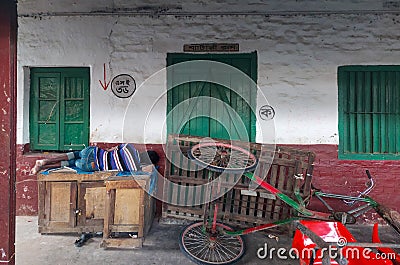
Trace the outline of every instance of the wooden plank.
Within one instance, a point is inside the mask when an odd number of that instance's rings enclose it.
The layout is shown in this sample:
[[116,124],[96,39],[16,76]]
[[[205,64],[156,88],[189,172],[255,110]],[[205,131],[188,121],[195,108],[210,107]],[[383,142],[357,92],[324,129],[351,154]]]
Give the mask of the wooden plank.
[[[141,198],[141,194],[142,190],[138,189],[117,189],[115,199],[114,224],[139,224],[140,212],[139,210],[140,206],[138,208],[137,204],[142,204]],[[137,207],[133,207],[134,204]]]
[[365,105],[364,107],[365,98],[364,85],[365,87],[364,80],[364,72],[360,72],[356,73],[356,96],[355,100],[356,104],[356,113],[357,111],[356,120],[356,130],[357,148],[357,152],[360,153],[365,153],[365,134],[364,119]]
[[349,85],[348,89],[349,97],[349,105],[348,103],[349,109],[349,139],[350,137],[349,144],[349,152],[352,153],[356,152],[356,142],[357,144],[356,135],[356,115],[354,114],[356,110],[355,107],[356,107],[355,100],[356,102],[356,98],[355,91],[356,93],[355,80],[355,73],[350,71],[349,76]]
[[365,106],[364,111],[367,114],[364,114],[364,118],[365,140],[365,152],[367,153],[371,153],[372,151],[372,144],[371,140],[372,130],[371,124],[372,126],[372,115],[369,113],[372,113],[371,98],[372,93],[371,90],[371,72],[367,71],[364,72],[363,89],[364,90],[363,94],[365,98],[364,102]]
[[142,229],[145,236],[146,235],[147,235],[152,225],[156,211],[155,203],[155,199],[152,197],[145,194],[145,212],[144,216],[145,216],[144,228]]
[[45,207],[45,202],[47,193],[46,186],[46,182],[40,181],[38,183],[38,226],[40,227],[45,226],[46,221],[45,223],[47,212],[46,214]]
[[104,221],[103,238],[109,238],[110,234],[110,228],[113,223],[114,218],[115,206],[115,190],[111,190],[107,192],[107,193],[105,205],[105,216]]
[[[144,237],[150,229],[154,216],[155,211],[154,206],[154,199],[151,197],[140,188],[125,188],[124,181],[115,180],[110,182],[120,183],[122,188],[114,188],[119,186],[117,185],[113,185],[114,189],[109,190],[107,194],[106,215],[107,215],[104,222],[104,229],[102,246],[108,248],[132,248],[137,247],[137,243],[142,241]],[[110,238],[111,233],[119,233],[124,232],[137,233],[137,238]]]
[[87,219],[103,219],[105,214],[105,206],[106,188],[102,186],[100,187],[96,187],[86,188],[86,191],[84,197],[84,201],[86,202],[85,209],[86,210],[85,217]]
[[396,97],[396,91],[398,89],[396,82],[395,72],[388,72],[387,81],[387,85],[386,102],[386,112],[390,114],[386,115],[388,126],[387,134],[388,142],[388,152],[392,154],[397,153],[396,146],[396,139],[398,138],[398,134],[396,130],[396,122],[397,120],[395,115],[396,111],[396,108],[398,104],[398,100]]
[[[187,188],[186,186],[185,200],[187,204],[185,205],[192,205],[194,204],[196,189],[194,186],[195,185],[189,185],[187,182],[186,184]],[[195,164],[196,163],[192,162],[186,158],[184,159],[187,160],[187,165],[186,163],[187,169],[187,179],[195,179],[196,177],[196,172],[193,171],[193,168]]]
[[166,202],[170,202],[172,198],[171,194],[172,190],[172,185],[170,181],[168,181],[171,174],[171,171],[173,166],[171,162],[172,156],[172,151],[175,146],[173,144],[174,138],[170,135],[168,135],[168,137],[166,145],[166,154],[165,165],[164,176],[165,180],[163,182],[163,191],[162,216],[165,217],[168,210],[168,208],[169,204]]
[[[244,216],[248,217],[248,205],[247,207],[248,197],[250,196],[245,196],[241,195],[240,198],[240,203],[239,201],[240,207],[240,213],[243,217]],[[240,220],[243,222],[247,220],[247,219],[245,220]]]
[[[178,187],[175,185],[174,185],[171,183],[169,187],[169,195],[170,199],[169,201],[170,203],[175,205],[178,204],[178,192],[179,194]],[[178,152],[173,152],[171,156],[172,162],[171,160],[171,165],[173,169],[170,173],[170,174],[177,175],[179,174],[179,168],[174,164],[176,164],[179,157],[178,154],[179,154],[179,150]]]
[[50,197],[50,202],[49,206],[50,206],[49,218],[50,222],[63,222],[70,223],[71,198],[70,200],[71,194],[71,182],[53,182],[49,184],[51,190]]
[[202,216],[203,214],[203,209],[199,208],[191,207],[183,207],[170,205],[169,208],[170,211],[183,212],[191,214],[198,215]]
[[[138,224],[114,224],[109,226],[110,230],[110,231],[115,232],[137,232],[137,233],[141,230],[142,226]],[[137,237],[141,237],[143,236],[139,236]]]
[[114,189],[139,189],[146,188],[149,182],[150,176],[148,175],[144,175],[146,176],[138,176],[138,178],[134,177],[133,178],[127,177],[122,177],[121,176],[119,180],[107,180],[105,183],[107,191]]
[[380,139],[380,131],[379,120],[380,114],[376,114],[380,112],[379,105],[379,100],[381,92],[380,93],[379,83],[380,77],[379,72],[373,72],[372,75],[372,101],[373,99],[372,105],[373,119],[373,123],[372,128],[373,126],[372,136],[373,134],[373,153],[379,153],[381,152],[380,147],[380,141],[378,140],[374,140],[375,139]]
[[[278,170],[278,166],[276,165],[272,165],[270,169],[270,177],[269,182],[274,188],[277,180]],[[267,200],[267,203],[266,210],[268,218],[271,219],[272,214],[274,210],[275,201],[273,200]]]
[[195,199],[196,205],[200,204],[204,204],[206,196],[206,188],[204,184],[206,184],[208,181],[208,171],[206,170],[201,170],[199,166],[197,165],[195,165],[195,170],[197,170],[196,177],[194,181],[194,179],[190,179],[191,181],[193,180],[194,182],[196,179],[196,183],[193,183],[193,185],[196,185],[196,190]]
[[88,174],[64,173],[50,173],[46,175],[40,173],[36,176],[38,177],[38,181],[91,181],[103,181],[112,176],[116,175],[118,173],[114,171],[98,171]]
[[[144,191],[139,189],[136,191],[139,191],[139,199],[137,202],[133,202],[138,204],[139,212],[139,217],[138,215],[139,222],[138,237],[140,237],[140,238],[144,236],[143,231],[143,230],[145,223],[145,215],[144,208],[145,204],[144,197]],[[147,219],[146,221],[148,221]]]
[[[277,182],[275,186],[277,188],[280,190],[283,190],[284,182],[286,178],[286,168],[282,166],[279,166],[279,172],[277,178]],[[276,200],[273,212],[273,217],[272,215],[273,220],[277,220],[281,219],[281,214],[282,206],[283,202],[280,200]]]
[[252,216],[256,216],[256,211],[254,210],[258,209],[256,207],[256,196],[249,196],[250,200],[249,209],[249,214],[247,215]]
[[240,214],[240,208],[239,210],[240,202],[240,190],[234,189],[234,195],[233,204],[233,208],[232,215],[229,216],[234,216],[234,214]]
[[[400,92],[398,89],[394,89],[394,105],[395,118],[394,118],[396,126],[395,127],[395,132],[396,132],[400,131],[400,108],[399,104],[396,104],[396,100],[395,99],[399,99],[400,97]],[[396,72],[395,77],[395,87],[399,87],[400,85],[400,72]],[[400,137],[395,137],[394,142],[395,140],[395,144],[396,150],[400,150]]]
[[[203,179],[198,179],[182,178],[178,176],[172,176],[171,179],[174,183],[180,183],[196,185],[201,185],[206,184],[206,181]],[[249,187],[248,184],[237,184],[233,187],[236,189],[241,190],[248,190]],[[233,186],[231,181],[227,182],[221,182],[221,188],[232,188],[232,186]],[[254,190],[257,192],[267,192],[264,188],[260,187]],[[282,192],[284,193],[288,193],[287,191],[283,190]]]
[[[294,192],[293,187],[295,179],[295,174],[301,173],[301,172],[300,168],[296,168],[291,167],[287,168],[287,174],[285,175],[286,183],[284,190],[288,193],[294,198]],[[281,210],[282,216],[280,216],[280,219],[286,218],[288,217],[290,212],[290,208],[286,203],[282,202],[282,212]]]
[[377,139],[380,139],[380,153],[384,153],[388,152],[388,143],[387,139],[388,133],[387,122],[386,118],[387,114],[386,113],[387,111],[386,96],[388,88],[386,85],[387,77],[387,72],[381,72],[380,75],[381,75],[380,82],[380,100],[379,104],[380,112],[382,114],[379,115],[380,123],[380,137]]
[[256,199],[257,199],[257,215],[255,215],[259,218],[261,218],[265,216],[264,209],[265,199],[259,195],[258,195]]
[[75,182],[71,182],[70,185],[69,209],[69,224],[71,227],[75,227],[77,225],[77,221],[76,214],[74,211],[75,207],[76,208],[78,204],[77,198],[78,200],[78,190],[77,183]]
[[81,211],[81,213],[78,217],[78,226],[98,226],[103,227],[105,214],[106,190],[104,182],[86,182],[78,184],[78,207]]
[[120,249],[129,249],[142,248],[143,244],[143,238],[108,238],[103,240],[101,244],[101,247],[107,249],[117,248]]

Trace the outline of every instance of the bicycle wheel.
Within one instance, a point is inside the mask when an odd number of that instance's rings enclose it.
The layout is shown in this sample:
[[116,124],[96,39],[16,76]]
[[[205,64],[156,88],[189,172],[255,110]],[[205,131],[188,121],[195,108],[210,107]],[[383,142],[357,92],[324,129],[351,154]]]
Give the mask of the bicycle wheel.
[[[232,236],[224,235],[218,232],[211,234],[203,231],[203,222],[196,222],[186,227],[181,234],[179,244],[182,251],[192,260],[198,264],[231,264],[239,260],[243,256],[245,249],[244,242],[241,236]],[[220,223],[217,223],[217,228],[222,228],[228,230],[233,230],[230,227]]]
[[201,143],[194,146],[189,150],[188,154],[189,158],[193,160],[198,164],[207,168],[213,171],[220,172],[226,171],[232,173],[243,173],[254,170],[257,165],[257,160],[255,156],[247,150],[243,148],[229,144],[226,144],[218,142],[207,142],[205,143]]

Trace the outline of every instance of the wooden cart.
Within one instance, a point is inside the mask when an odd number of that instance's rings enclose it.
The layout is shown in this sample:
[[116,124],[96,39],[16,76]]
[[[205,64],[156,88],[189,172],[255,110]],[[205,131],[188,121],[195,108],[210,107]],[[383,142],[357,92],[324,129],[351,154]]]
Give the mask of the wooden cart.
[[[195,136],[177,135],[169,135],[166,151],[167,155],[165,170],[165,178],[176,184],[194,187],[194,194],[184,194],[179,190],[179,186],[175,186],[168,183],[164,186],[164,200],[170,203],[163,203],[163,218],[178,218],[196,221],[203,218],[203,210],[201,205],[191,206],[178,206],[182,205],[190,205],[192,201],[201,201],[201,196],[205,194],[204,185],[208,180],[206,170],[200,170],[192,161],[182,158],[192,146],[200,142],[204,138]],[[249,181],[244,177],[230,174],[229,179],[238,180],[231,190],[227,191],[220,201],[220,217],[224,223],[240,227],[246,227],[287,218],[292,215],[292,209],[279,199],[262,189],[249,190]],[[311,186],[311,178],[315,156],[313,152],[294,149],[278,145],[274,151],[274,159],[271,164],[265,159],[258,160],[259,166],[255,174],[262,177],[289,196],[294,197],[294,185],[302,185],[301,196],[308,202]],[[260,157],[263,149],[261,144],[253,143],[245,143],[256,156]],[[230,141],[217,139],[219,142],[230,143]],[[294,176],[303,176],[302,180]],[[240,146],[240,141],[234,144]],[[272,154],[263,154],[263,157]]]

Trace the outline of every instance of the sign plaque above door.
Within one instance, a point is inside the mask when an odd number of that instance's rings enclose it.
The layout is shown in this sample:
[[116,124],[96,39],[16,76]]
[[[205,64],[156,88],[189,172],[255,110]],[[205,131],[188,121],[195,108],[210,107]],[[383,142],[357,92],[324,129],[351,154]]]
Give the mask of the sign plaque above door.
[[184,44],[183,49],[184,52],[238,52],[239,50],[239,44],[237,43],[202,43],[198,44]]

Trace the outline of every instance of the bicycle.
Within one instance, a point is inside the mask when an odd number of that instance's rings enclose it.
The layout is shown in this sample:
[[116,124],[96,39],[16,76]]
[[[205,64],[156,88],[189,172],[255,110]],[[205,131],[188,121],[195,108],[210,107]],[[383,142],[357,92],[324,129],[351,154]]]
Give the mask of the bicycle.
[[[312,187],[311,195],[317,197],[328,209],[330,213],[315,211],[307,209],[304,201],[299,192],[299,187],[295,188],[294,195],[295,199],[293,199],[251,172],[256,168],[258,160],[252,153],[242,148],[229,144],[217,142],[205,142],[193,146],[188,152],[188,157],[201,166],[215,172],[220,172],[241,173],[253,182],[273,194],[294,209],[297,214],[296,216],[270,223],[259,225],[254,227],[236,231],[224,224],[217,222],[218,203],[212,202],[205,203],[204,210],[203,221],[197,222],[188,226],[182,231],[179,244],[182,251],[189,256],[190,259],[200,264],[230,264],[239,260],[245,254],[245,249],[243,235],[271,228],[303,219],[332,220],[336,220],[345,224],[350,223],[355,223],[357,217],[371,209],[377,209],[380,205],[371,198],[367,197],[368,193],[372,190],[375,184],[373,179],[368,170],[367,175],[369,179],[367,187],[365,191],[361,192],[359,196],[350,196],[338,194],[325,193]],[[365,203],[347,212],[337,212],[322,198],[330,198],[339,199],[350,206],[357,202]],[[400,235],[399,223],[390,223]],[[217,183],[217,193],[221,187],[220,182]],[[215,174],[209,174],[210,179]],[[212,199],[210,190],[208,194]],[[212,211],[212,215],[208,216],[210,211]]]

